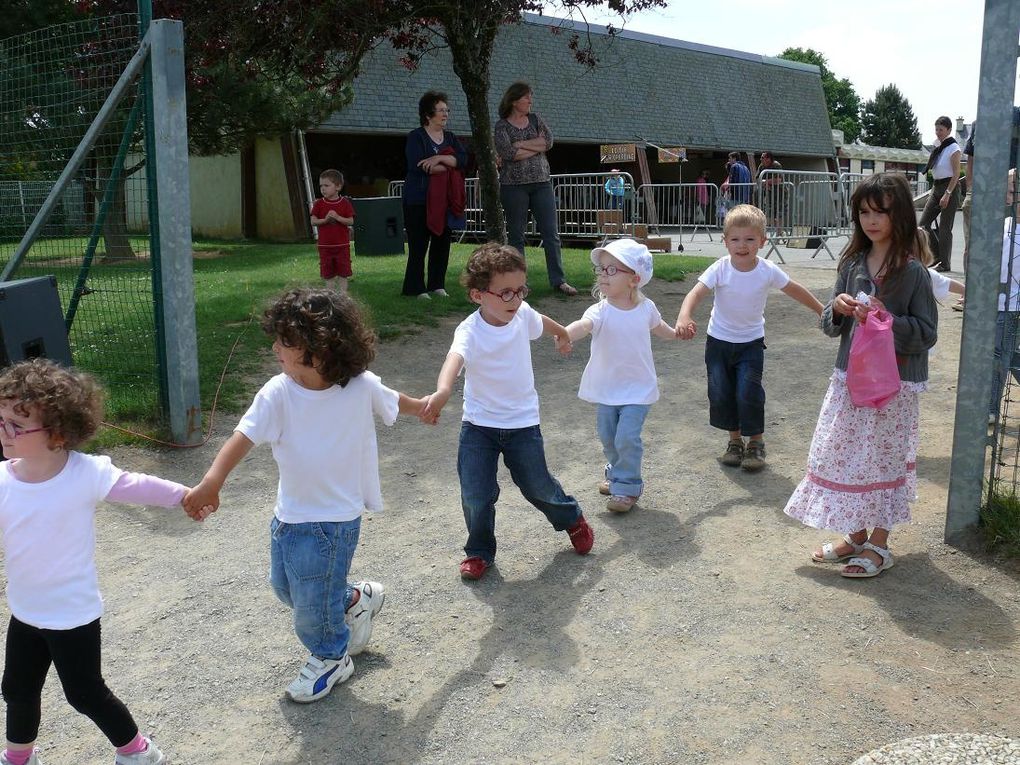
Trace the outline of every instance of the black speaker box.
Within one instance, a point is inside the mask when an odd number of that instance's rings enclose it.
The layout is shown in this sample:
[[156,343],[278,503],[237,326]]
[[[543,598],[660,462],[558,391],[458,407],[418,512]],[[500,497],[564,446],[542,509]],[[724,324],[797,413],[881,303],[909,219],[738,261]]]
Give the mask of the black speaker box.
[[0,283],[0,368],[16,362],[37,357],[44,357],[70,367],[72,359],[55,276],[43,276]]

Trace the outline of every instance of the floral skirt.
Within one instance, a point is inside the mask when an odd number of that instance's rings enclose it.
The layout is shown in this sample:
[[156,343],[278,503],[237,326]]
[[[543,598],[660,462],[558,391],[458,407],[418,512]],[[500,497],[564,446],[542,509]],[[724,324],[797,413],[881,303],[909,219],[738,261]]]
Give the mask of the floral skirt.
[[874,527],[889,529],[911,520],[909,504],[916,498],[916,458],[919,436],[919,392],[926,390],[926,383],[902,382],[899,394],[882,409],[853,407],[846,384],[845,372],[835,370],[824,399],[810,448],[806,475],[792,494],[784,510],[787,515],[811,527],[846,533]]

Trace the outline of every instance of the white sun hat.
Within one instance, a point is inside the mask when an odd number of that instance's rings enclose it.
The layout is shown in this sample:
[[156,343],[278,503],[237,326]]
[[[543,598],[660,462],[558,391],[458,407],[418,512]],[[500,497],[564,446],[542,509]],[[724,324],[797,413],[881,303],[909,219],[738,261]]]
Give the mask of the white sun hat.
[[620,238],[609,242],[603,246],[593,249],[590,255],[593,265],[599,265],[599,258],[601,253],[605,252],[635,272],[639,277],[638,287],[643,287],[649,282],[653,274],[653,261],[651,253],[646,246],[632,239]]

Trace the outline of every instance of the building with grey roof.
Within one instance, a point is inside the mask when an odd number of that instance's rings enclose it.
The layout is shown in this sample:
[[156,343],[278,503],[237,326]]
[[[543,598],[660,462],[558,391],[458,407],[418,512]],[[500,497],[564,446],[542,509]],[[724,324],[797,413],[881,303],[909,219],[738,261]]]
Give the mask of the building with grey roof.
[[[770,150],[786,169],[836,170],[836,160],[818,67],[760,55],[623,30],[609,36],[605,28],[525,13],[520,24],[505,25],[497,37],[491,62],[489,108],[494,122],[502,93],[514,80],[528,80],[535,92],[535,109],[549,125],[557,141],[548,156],[553,173],[601,172],[599,145],[640,142],[686,149],[686,163],[659,163],[654,149],[647,152],[650,181],[664,184],[692,180],[705,168],[712,183],[723,182],[728,151],[748,152],[750,166],[761,150]],[[261,139],[244,154],[220,158],[192,158],[194,230],[214,236],[252,236],[285,239],[309,237],[307,188],[315,189],[319,171],[338,167],[346,177],[345,194],[356,197],[385,195],[388,182],[404,178],[404,136],[418,125],[417,102],[425,90],[446,91],[452,112],[448,127],[471,144],[466,99],[446,48],[428,53],[414,72],[401,64],[402,53],[384,43],[368,55],[353,86],[353,103],[304,135],[306,152],[288,135],[275,142]],[[566,43],[574,31],[590,37],[600,62],[594,69],[578,63]],[[641,182],[636,164],[615,164]]]
[[[676,165],[659,167],[650,154],[652,180],[676,182],[678,173],[691,178],[705,166],[721,181],[726,153],[771,151],[787,168],[824,169],[835,154],[818,67],[757,54],[725,49],[624,30],[610,36],[603,27],[578,25],[566,20],[526,14],[520,24],[507,25],[497,37],[491,64],[490,114],[495,122],[499,100],[506,87],[516,80],[529,81],[535,92],[535,109],[555,133],[556,145],[548,156],[553,172],[600,171],[598,145],[644,140],[661,146],[686,148],[690,164],[682,170]],[[409,71],[400,63],[401,53],[384,44],[369,54],[354,85],[354,102],[309,133],[309,152],[313,168],[342,164],[352,176],[400,178],[403,174],[403,136],[417,125],[417,101],[426,90],[435,89],[447,92],[451,109],[449,128],[463,137],[470,137],[466,101],[446,48],[426,54],[417,70]],[[567,44],[567,35],[574,31],[590,35],[599,61],[594,69],[578,64]],[[369,163],[366,153],[378,159]]]

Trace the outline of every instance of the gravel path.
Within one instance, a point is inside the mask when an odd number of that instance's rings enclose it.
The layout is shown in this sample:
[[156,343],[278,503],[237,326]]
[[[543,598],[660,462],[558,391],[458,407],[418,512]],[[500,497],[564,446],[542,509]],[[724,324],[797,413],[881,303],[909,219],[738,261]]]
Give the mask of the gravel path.
[[[645,425],[647,491],[638,509],[623,517],[606,513],[596,488],[601,462],[592,407],[576,399],[577,384],[589,351],[584,342],[564,361],[545,343],[533,347],[548,458],[553,471],[582,504],[597,534],[593,554],[579,558],[501,473],[497,566],[475,585],[456,577],[464,536],[455,466],[459,408],[455,396],[434,430],[407,419],[379,432],[386,513],[366,518],[352,576],[385,582],[388,600],[353,677],[323,701],[303,707],[285,701],[282,692],[305,658],[284,610],[267,587],[268,528],[277,480],[269,449],[253,450],[225,487],[222,509],[202,526],[175,512],[110,506],[99,515],[100,576],[108,608],[103,620],[106,676],[146,731],[152,731],[175,763],[456,765],[462,763],[724,763],[846,765],[877,747],[916,736],[968,732],[1018,738],[1018,569],[941,543],[948,477],[960,315],[944,308],[930,391],[922,397],[922,441],[914,522],[891,537],[898,565],[876,579],[849,581],[807,557],[825,536],[786,519],[781,509],[803,472],[809,442],[837,348],[801,306],[777,293],[769,302],[766,364],[768,469],[755,476],[717,464],[726,436],[707,427],[703,334],[690,343],[654,342],[663,393]],[[68,707],[53,676],[44,695],[40,745],[47,763],[108,763],[110,750],[95,727]],[[390,386],[419,395],[431,390],[457,322],[382,345],[375,369]],[[197,481],[236,420],[225,416],[207,448],[176,453],[124,448],[113,454],[116,464],[188,482]],[[671,320],[690,284],[653,282],[648,293]],[[824,300],[835,272],[818,264],[789,271]],[[549,299],[538,307],[564,323],[581,316],[588,299]]]

